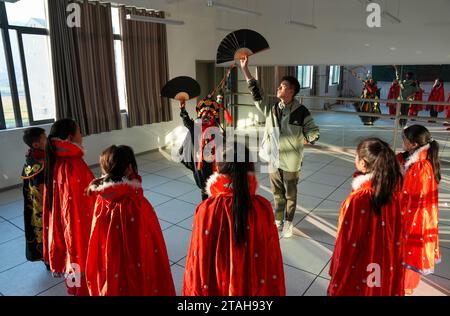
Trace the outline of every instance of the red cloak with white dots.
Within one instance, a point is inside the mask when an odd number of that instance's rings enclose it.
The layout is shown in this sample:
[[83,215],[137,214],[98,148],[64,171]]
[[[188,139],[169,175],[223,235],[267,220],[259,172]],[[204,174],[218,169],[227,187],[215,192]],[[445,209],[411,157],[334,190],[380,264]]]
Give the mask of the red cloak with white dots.
[[427,145],[420,148],[413,154],[405,160],[403,154],[399,154],[398,158],[404,170],[404,183],[402,193],[402,212],[404,216],[405,235],[406,239],[405,260],[406,267],[423,275],[434,273],[435,264],[439,263],[441,258],[441,254],[439,246],[438,223],[439,217],[438,188],[438,184],[435,179],[434,171],[431,163],[428,159],[428,150],[431,146]]
[[257,183],[254,175],[249,173],[250,190],[252,207],[249,211],[248,215],[246,243],[237,246],[233,241],[233,221],[232,217],[233,185],[231,177],[215,173],[208,179],[207,190],[211,197],[198,206],[194,220],[192,237],[187,257],[182,295],[190,296],[285,296],[285,286],[284,273],[278,233],[275,223],[272,207],[269,201],[262,196],[256,195]]
[[402,258],[404,242],[402,238],[402,223],[400,201],[400,188],[394,193],[390,202],[381,208],[381,212],[378,216],[373,209],[372,196],[374,192],[371,181],[371,174],[354,176],[353,185],[353,191],[342,204],[340,212],[337,236],[329,272],[331,279],[328,290],[329,296],[404,296],[404,267],[402,263]]
[[81,287],[77,289],[73,288],[68,290],[71,294],[88,295],[83,276],[85,269],[86,257],[93,212],[94,200],[86,195],[86,188],[94,177],[88,166],[83,159],[84,151],[81,147],[74,143],[53,138],[52,142],[56,156],[56,160],[53,169],[53,192],[52,211],[47,208],[45,188],[44,199],[43,224],[44,230],[43,237],[44,261],[48,263],[52,272],[61,274],[82,273]]
[[90,190],[97,194],[87,260],[86,277],[90,295],[95,296],[172,296],[176,295],[170,267],[168,256],[160,225],[153,207],[144,196],[140,177],[136,175],[136,179],[114,183],[106,182],[99,186],[91,186]]

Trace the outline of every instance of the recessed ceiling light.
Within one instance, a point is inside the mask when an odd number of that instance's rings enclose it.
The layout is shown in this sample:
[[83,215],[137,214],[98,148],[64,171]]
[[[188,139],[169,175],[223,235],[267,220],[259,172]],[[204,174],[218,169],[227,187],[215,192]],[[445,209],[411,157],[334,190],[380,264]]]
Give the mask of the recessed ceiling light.
[[370,47],[370,45],[371,44],[367,43],[363,46],[368,47]]
[[423,53],[421,50],[417,50],[416,53],[417,54],[419,55]]
[[390,47],[389,49],[392,51],[396,51],[398,49],[395,47]]

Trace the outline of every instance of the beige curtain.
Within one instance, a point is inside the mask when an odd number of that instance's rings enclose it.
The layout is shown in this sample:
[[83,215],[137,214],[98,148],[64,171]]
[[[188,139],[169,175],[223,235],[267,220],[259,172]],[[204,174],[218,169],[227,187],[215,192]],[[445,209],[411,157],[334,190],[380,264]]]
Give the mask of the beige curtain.
[[281,81],[284,76],[292,76],[297,77],[297,67],[291,66],[257,66],[257,75],[260,85],[263,90],[269,104],[278,102],[276,95],[277,89]]
[[49,0],[50,37],[52,50],[52,57],[55,87],[56,107],[57,119],[66,118],[72,118],[79,124],[83,135],[94,134],[119,129],[121,124],[114,54],[114,41],[112,29],[111,12],[110,4],[91,3],[86,0],[79,2],[81,10],[81,27],[68,28],[66,21],[68,0]]
[[130,126],[149,124],[170,121],[172,120],[172,111],[168,100],[160,96],[161,89],[168,80],[168,59],[166,27],[164,24],[141,22],[126,20],[126,15],[129,14],[164,18],[164,12],[147,11],[123,6],[120,9],[120,20],[121,24],[127,95],[129,122]]

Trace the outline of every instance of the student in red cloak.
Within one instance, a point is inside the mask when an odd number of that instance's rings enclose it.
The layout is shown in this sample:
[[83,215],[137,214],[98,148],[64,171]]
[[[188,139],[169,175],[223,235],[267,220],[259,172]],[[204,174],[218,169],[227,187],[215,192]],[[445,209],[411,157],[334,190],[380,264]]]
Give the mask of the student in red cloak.
[[[442,80],[438,78],[439,79],[436,79],[432,89],[430,92],[428,100],[430,102],[445,102],[445,97],[444,86]],[[438,117],[439,113],[443,111],[444,110],[444,106],[440,105],[436,105],[430,104],[426,106],[426,110],[431,112],[430,113],[430,117],[434,118]],[[431,121],[429,122],[433,122],[435,121]]]
[[[394,80],[390,87],[387,99],[390,100],[396,100],[399,98],[400,90],[400,86],[397,80],[395,78]],[[397,103],[389,103],[389,102],[386,104],[389,108],[389,114],[391,115],[395,115],[396,113],[396,109]]]
[[[256,194],[257,182],[254,172],[254,165],[250,161],[247,148],[244,161],[239,163],[237,150],[234,151],[234,162],[218,163],[219,173],[215,173],[208,181],[207,188],[210,198],[204,201],[197,207],[190,246],[188,252],[184,277],[183,295],[188,296],[285,296],[285,284],[283,266],[278,233],[274,220],[273,210],[270,202],[263,197]],[[227,156],[233,157],[232,153]]]
[[352,192],[341,205],[336,242],[329,272],[331,278],[328,290],[329,296],[387,296],[404,295],[403,281],[404,269],[402,262],[403,256],[402,221],[400,199],[400,193],[402,177],[399,164],[388,144],[378,138],[369,138],[358,145],[355,165],[358,171],[355,175],[352,186]]
[[84,150],[81,146],[82,142],[82,137],[79,126],[71,119],[63,119],[54,123],[48,137],[46,150],[45,186],[43,220],[44,232],[43,236],[44,252],[44,261],[49,264],[51,272],[55,275],[64,275],[69,294],[80,295],[88,295],[85,279],[85,271],[86,257],[93,212],[94,200],[87,196],[86,189],[94,177],[88,166],[83,159]]
[[127,146],[112,146],[103,151],[100,157],[100,165],[104,176],[94,180],[89,187],[89,194],[96,195],[96,201],[86,265],[86,277],[90,295],[95,296],[175,296],[175,290],[163,235],[154,209],[144,196],[133,150]]
[[404,182],[402,192],[402,210],[406,240],[405,247],[405,264],[406,268],[405,285],[406,293],[410,295],[420,282],[420,275],[433,274],[435,265],[441,261],[441,255],[439,245],[438,225],[439,217],[438,192],[438,185],[441,179],[441,173],[439,157],[439,144],[432,137],[430,133],[423,125],[413,125],[404,130],[403,137],[403,147],[405,152],[397,155],[404,172]]
[[[422,111],[423,107],[421,104],[412,104],[409,110],[408,115],[408,116],[417,117],[419,112]],[[421,88],[420,83],[417,79],[416,81],[418,89],[420,90],[416,92],[414,100],[417,101],[423,101],[423,98],[424,90]],[[411,119],[414,120],[416,119]]]

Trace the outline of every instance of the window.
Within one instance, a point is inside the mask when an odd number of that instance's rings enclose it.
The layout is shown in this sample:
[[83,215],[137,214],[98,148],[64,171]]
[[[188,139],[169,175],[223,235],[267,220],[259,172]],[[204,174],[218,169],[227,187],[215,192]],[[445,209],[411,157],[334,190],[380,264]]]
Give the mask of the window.
[[329,84],[330,86],[335,85],[339,85],[340,83],[340,73],[341,67],[336,65],[332,66],[330,66],[330,80]]
[[122,49],[121,36],[120,24],[119,13],[119,8],[113,6],[111,9],[114,39],[115,65],[116,63],[116,73],[120,108],[121,111],[127,111],[126,92],[125,75],[123,55]]
[[298,75],[297,77],[299,81],[302,90],[303,89],[310,89],[312,84],[312,78],[313,70],[312,72],[313,66],[298,66]]
[[0,2],[0,93],[1,97],[0,110],[0,129],[20,127],[54,122],[55,114],[55,105],[49,40],[47,24],[45,0],[22,0],[14,3],[8,3]]

